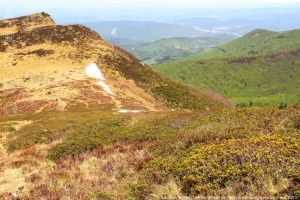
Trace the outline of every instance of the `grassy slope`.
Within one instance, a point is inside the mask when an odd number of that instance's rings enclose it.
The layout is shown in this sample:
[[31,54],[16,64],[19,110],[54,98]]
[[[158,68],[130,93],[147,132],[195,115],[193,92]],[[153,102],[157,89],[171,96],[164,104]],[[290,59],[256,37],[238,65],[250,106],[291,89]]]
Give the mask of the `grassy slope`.
[[110,64],[106,67],[109,67],[117,71],[123,76],[127,79],[133,79],[138,86],[153,94],[156,99],[164,101],[170,108],[180,108],[184,109],[195,110],[212,109],[212,110],[221,108],[223,105],[212,100],[210,97],[206,96],[196,89],[173,81],[160,75],[151,68],[149,66],[141,64],[140,61],[123,50],[117,47],[116,52],[126,55],[130,58],[129,60],[119,56],[117,54],[109,58],[105,62]]
[[[17,55],[20,50],[38,45],[43,45],[54,44],[64,46],[70,45],[70,46],[75,48],[75,55],[67,57],[72,62],[85,59],[96,61],[99,67],[103,65],[120,73],[122,77],[133,80],[140,88],[144,89],[146,93],[152,94],[157,102],[162,102],[166,104],[171,108],[178,108],[196,110],[211,108],[211,109],[223,107],[223,106],[211,100],[211,99],[195,89],[178,83],[174,83],[173,81],[163,77],[148,66],[144,65],[137,59],[123,50],[104,42],[97,33],[86,27],[79,25],[71,25],[67,26],[55,25],[51,26],[47,26],[37,27],[29,31],[24,32],[20,31],[7,37],[4,35],[0,36],[0,51],[4,54],[4,58],[11,53]],[[32,63],[29,57],[22,57],[22,59],[18,57],[15,61],[24,60],[28,59],[28,63]],[[67,67],[67,65],[60,63],[58,71]],[[51,57],[51,64],[59,59],[59,56],[55,57]],[[71,53],[71,48],[66,48],[64,51],[65,54]],[[31,20],[32,16],[23,17]],[[20,67],[14,72],[21,72]],[[44,65],[50,64],[49,62],[45,62]],[[10,59],[8,62],[3,62],[11,64]],[[10,46],[17,47],[9,49]]]
[[[192,112],[180,112],[176,111],[160,113],[151,113],[143,115],[120,115],[112,114],[104,108],[98,107],[92,109],[78,108],[63,112],[55,111],[0,119],[0,130],[8,130],[10,137],[2,144],[11,152],[24,152],[11,157],[8,162],[13,162],[28,176],[31,171],[40,171],[37,176],[46,177],[37,181],[30,178],[24,187],[31,189],[30,196],[35,195],[39,198],[43,195],[57,195],[62,198],[71,197],[75,194],[78,199],[85,199],[89,196],[99,195],[99,191],[106,191],[116,199],[148,199],[155,194],[160,199],[164,196],[172,199],[181,195],[239,195],[274,196],[280,194],[291,194],[299,189],[297,170],[299,166],[297,159],[299,155],[299,107],[291,108],[284,110],[262,108],[258,109],[238,109],[204,113]],[[33,122],[19,130],[9,127],[15,121],[29,120]],[[44,156],[38,154],[40,146],[35,144],[49,145]],[[136,153],[128,152],[127,148],[131,144],[135,145]],[[118,160],[107,161],[113,156],[122,155]],[[45,184],[44,189],[40,191],[40,184]],[[38,161],[44,164],[30,164]],[[59,139],[61,143],[52,143]],[[79,171],[86,165],[85,171]],[[137,159],[131,162],[131,157]],[[67,182],[69,187],[65,190]],[[295,183],[293,178],[296,174]],[[104,168],[95,167],[99,165]],[[287,186],[286,180],[290,182]],[[49,163],[49,159],[54,162]],[[102,166],[103,161],[106,165]]]
[[188,38],[181,37],[183,38],[168,38],[145,44],[131,45],[124,46],[129,52],[136,56],[143,61],[149,64],[157,64],[171,60],[182,58],[197,52],[201,52],[211,47],[214,47],[221,44],[233,39],[233,37],[224,35],[214,37]]
[[[300,96],[299,82],[300,68],[299,50],[289,50],[299,47],[300,35],[299,30],[291,31],[281,34],[259,30],[256,30],[241,38],[220,47],[222,47],[228,53],[224,53],[220,50],[213,50],[181,61],[177,61],[156,66],[156,70],[172,79],[200,87],[210,88],[229,98],[234,99],[237,103],[249,105],[251,101],[254,105],[270,105],[277,106],[282,102],[290,104],[300,101]],[[249,55],[250,51],[259,52],[260,56],[243,57]],[[255,40],[250,39],[258,33],[266,35],[258,40],[258,35]],[[273,53],[277,51],[282,53]]]

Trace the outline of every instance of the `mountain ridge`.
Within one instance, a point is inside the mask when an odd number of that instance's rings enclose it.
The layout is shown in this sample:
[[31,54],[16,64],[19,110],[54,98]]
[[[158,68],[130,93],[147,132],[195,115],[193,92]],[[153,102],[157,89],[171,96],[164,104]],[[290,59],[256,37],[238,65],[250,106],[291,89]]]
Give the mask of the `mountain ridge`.
[[13,18],[5,19],[0,21],[0,35],[5,35],[14,33],[20,31],[24,31],[29,30],[35,27],[38,27],[50,25],[54,25],[55,24],[54,20],[50,17],[50,15],[44,12],[40,12],[42,13],[36,13],[28,16],[24,16]]
[[[49,15],[41,13],[30,16],[18,18],[17,20],[32,22],[24,29],[18,29],[16,32],[0,36],[1,44],[0,48],[2,71],[1,88],[2,112],[14,113],[14,108],[20,112],[29,111],[28,105],[31,109],[39,111],[44,109],[64,109],[79,104],[87,105],[108,104],[114,109],[121,107],[128,109],[134,108],[144,110],[161,110],[172,108],[195,109],[204,109],[222,107],[220,103],[215,102],[197,90],[171,81],[163,77],[125,51],[118,47],[109,44],[94,31],[81,25],[46,25],[42,21],[49,21]],[[84,68],[90,64],[95,62],[104,75],[108,84],[117,95],[112,97],[104,92],[100,86],[95,85],[95,81],[88,78],[84,73]],[[171,88],[176,93],[169,93]],[[38,22],[43,23],[38,28]],[[45,20],[40,19],[45,16]],[[37,22],[33,22],[37,18]]]
[[298,29],[288,31],[284,32],[275,32],[263,29],[256,29],[241,37],[230,42],[207,51],[203,53],[197,53],[191,57],[204,59],[217,57],[252,56],[271,53],[279,51],[289,50],[299,48],[300,44],[300,30]]

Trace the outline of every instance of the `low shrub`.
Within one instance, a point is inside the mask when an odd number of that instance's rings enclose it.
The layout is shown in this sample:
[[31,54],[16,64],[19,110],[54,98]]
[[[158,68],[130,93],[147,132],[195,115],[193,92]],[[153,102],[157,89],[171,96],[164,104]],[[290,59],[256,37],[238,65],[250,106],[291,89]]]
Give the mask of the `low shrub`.
[[296,199],[300,199],[300,171],[299,169],[289,177],[292,179],[292,188],[290,189],[291,193],[292,196]]
[[61,143],[57,145],[50,150],[48,154],[48,158],[52,160],[56,160],[70,156],[75,156],[80,154],[84,152],[90,151],[103,145],[103,140],[102,136],[96,133],[92,133],[86,132],[88,133],[82,133],[74,134]]
[[195,89],[190,87],[184,86],[174,82],[167,85],[163,85],[155,87],[152,91],[155,95],[163,99],[164,99],[168,106],[172,107],[173,108],[178,108],[194,110],[202,110],[208,108],[217,108],[222,106],[220,105],[219,105],[215,102],[214,102],[203,95],[198,91]]
[[164,166],[166,170],[170,171],[182,182],[182,191],[189,195],[207,195],[216,194],[219,190],[232,187],[237,184],[244,189],[242,191],[236,190],[237,193],[249,193],[253,187],[259,191],[267,191],[268,184],[267,180],[271,180],[275,185],[280,183],[283,178],[287,178],[289,173],[300,167],[298,159],[300,148],[296,139],[289,137],[277,136],[265,136],[255,137],[248,139],[234,139],[225,141],[218,144],[212,144],[192,147],[188,152],[181,156],[174,159],[173,161],[165,162]]
[[46,129],[41,129],[43,130],[38,130],[31,132],[32,131],[28,132],[15,133],[16,136],[17,134],[17,139],[10,140],[7,144],[7,148],[8,152],[13,152],[13,151],[25,148],[31,145],[44,143],[48,143],[52,141],[55,134],[50,130]]
[[153,193],[156,187],[160,185],[164,185],[168,182],[169,178],[168,174],[158,169],[156,163],[148,163],[139,175],[137,181],[129,185],[129,198],[133,200],[134,199],[138,200],[149,199],[148,197]]

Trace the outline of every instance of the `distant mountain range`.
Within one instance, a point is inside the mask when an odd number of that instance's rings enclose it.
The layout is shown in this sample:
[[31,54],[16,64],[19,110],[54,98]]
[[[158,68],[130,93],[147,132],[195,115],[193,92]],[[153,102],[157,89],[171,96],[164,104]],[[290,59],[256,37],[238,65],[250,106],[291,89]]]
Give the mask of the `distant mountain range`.
[[[161,18],[160,20],[149,18],[150,21],[145,21],[144,17],[138,18],[134,18],[140,20],[125,20],[95,21],[84,24],[101,34],[103,38],[112,44],[119,46],[130,52],[144,62],[151,65],[158,64],[188,56],[194,53],[201,53],[209,48],[218,46],[235,38],[240,37],[249,32],[257,28],[258,34],[260,29],[267,29],[271,31],[267,33],[272,35],[272,31],[280,32],[300,28],[300,23],[299,19],[300,15],[299,9],[295,8],[275,8],[271,9],[261,9],[231,10],[210,11],[212,12],[201,11],[201,16],[194,14],[200,12],[192,11],[184,17],[180,15],[172,19],[172,13],[169,13],[170,19]],[[256,44],[248,44],[252,42],[251,37],[249,41],[242,41],[247,46],[256,46]],[[257,41],[258,45],[262,45],[261,41]],[[244,49],[235,49],[240,52]],[[254,54],[257,52],[249,52]]]
[[131,41],[135,41],[136,45],[138,43],[152,42],[161,39],[165,38],[180,37],[196,37],[203,36],[203,34],[195,29],[194,27],[185,25],[165,23],[154,22],[140,21],[100,21],[96,22],[86,23],[87,26],[93,29],[102,35],[106,40],[111,41],[120,41],[124,40]]
[[277,106],[281,104],[292,104],[300,102],[300,30],[294,30],[281,33],[261,29],[257,29],[240,38],[202,53],[198,53],[188,57],[180,61],[176,61],[156,66],[156,70],[172,79],[199,87],[203,87],[211,89],[225,96],[234,100],[241,106],[251,105],[264,106],[268,105]]
[[[98,20],[89,22],[85,22],[85,25],[95,30],[107,40],[114,44],[121,45],[129,42],[132,44],[153,42],[157,40],[175,37],[194,37],[213,36],[223,34],[234,35],[239,37],[257,28],[280,32],[300,28],[300,21],[298,20],[300,17],[299,7],[295,7],[285,8],[287,7],[275,8],[248,9],[234,10],[227,9],[223,10],[192,10],[177,12],[170,12],[166,11],[163,14],[158,12],[155,18],[149,17],[145,19],[144,14],[139,13],[139,17],[128,17],[129,20],[116,20],[114,17],[106,18],[110,20]],[[123,15],[122,19],[127,19]]]
[[284,31],[289,30],[296,29],[300,27],[299,16],[300,18],[299,10],[287,10],[289,11],[283,9],[281,12],[274,12],[266,10],[264,13],[260,11],[261,12],[248,13],[244,13],[240,15],[236,15],[229,17],[198,17],[187,19],[180,20],[176,23],[183,25],[195,27],[199,31],[203,33],[210,34],[233,34],[239,36],[241,36],[257,28],[266,29],[274,31]]
[[176,59],[185,57],[192,54],[192,53],[201,52],[207,49],[225,43],[237,37],[230,34],[204,34],[192,26],[173,24],[151,22],[129,21],[104,21],[100,22],[97,22],[85,24],[100,33],[107,41],[123,48],[137,57],[145,63],[152,65],[157,64]]

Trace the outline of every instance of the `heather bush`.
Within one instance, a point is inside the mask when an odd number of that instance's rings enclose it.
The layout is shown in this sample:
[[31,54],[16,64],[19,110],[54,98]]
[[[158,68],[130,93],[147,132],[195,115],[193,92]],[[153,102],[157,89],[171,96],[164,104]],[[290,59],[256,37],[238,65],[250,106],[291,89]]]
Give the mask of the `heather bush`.
[[[240,193],[251,193],[253,188],[259,190],[268,191],[267,180],[271,180],[274,185],[279,185],[281,180],[288,177],[289,173],[293,172],[300,167],[299,158],[300,149],[297,139],[290,137],[275,135],[273,136],[261,136],[248,139],[232,139],[220,143],[196,146],[191,148],[184,154],[164,164],[165,169],[170,171],[182,182],[182,191],[187,194],[192,195],[208,195],[217,194],[217,191],[228,188],[235,188],[233,192]],[[239,189],[234,187],[239,187]]]

